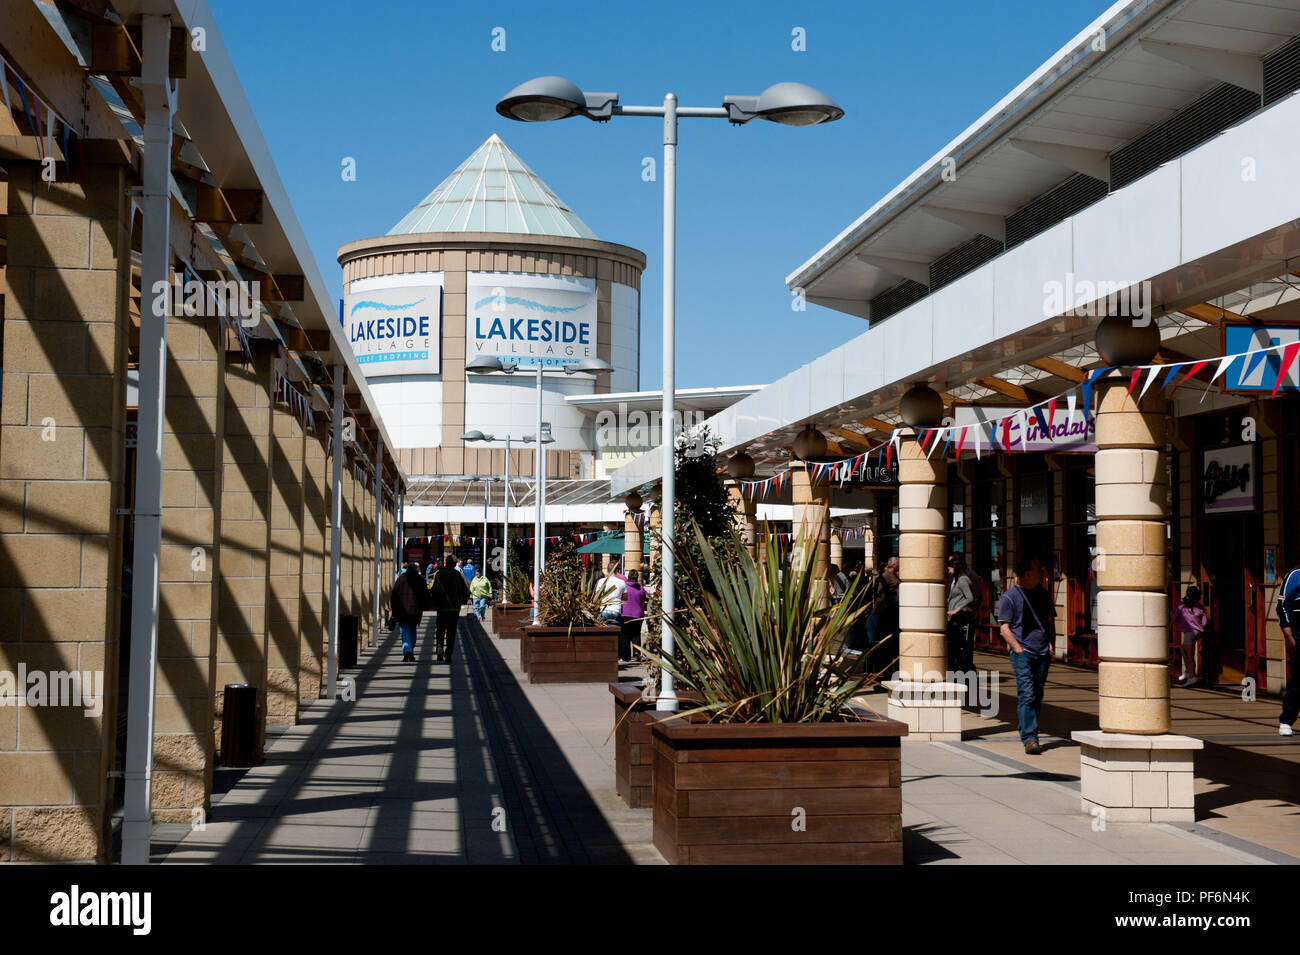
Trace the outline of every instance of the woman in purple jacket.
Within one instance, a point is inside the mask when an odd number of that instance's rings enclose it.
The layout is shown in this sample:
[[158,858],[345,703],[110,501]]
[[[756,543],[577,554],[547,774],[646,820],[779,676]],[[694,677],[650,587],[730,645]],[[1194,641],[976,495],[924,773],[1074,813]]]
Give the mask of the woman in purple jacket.
[[619,639],[619,659],[630,661],[632,656],[631,647],[634,641],[639,642],[645,611],[645,590],[639,580],[639,573],[636,569],[626,572],[626,595],[621,611],[622,624]]

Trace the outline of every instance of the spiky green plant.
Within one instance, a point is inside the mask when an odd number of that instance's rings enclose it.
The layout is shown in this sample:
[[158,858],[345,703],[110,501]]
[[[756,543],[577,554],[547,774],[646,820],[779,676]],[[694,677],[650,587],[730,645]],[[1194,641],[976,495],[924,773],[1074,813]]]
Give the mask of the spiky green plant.
[[673,674],[676,685],[698,691],[704,703],[689,712],[707,712],[715,722],[818,722],[861,717],[843,712],[848,703],[871,679],[867,674],[842,674],[828,664],[828,655],[837,634],[848,631],[860,616],[871,611],[871,602],[858,598],[856,580],[840,604],[818,607],[826,583],[812,574],[816,549],[812,544],[796,549],[793,562],[783,570],[777,542],[769,536],[765,564],[757,563],[743,547],[718,548],[693,526],[694,547],[681,549],[680,570],[693,579],[692,595],[671,623],[675,646],[672,659],[647,651],[656,665]]
[[541,589],[538,600],[538,617],[541,625],[553,627],[589,627],[600,626],[601,601],[596,595],[596,574],[584,568],[572,544],[565,542],[556,546],[548,556],[541,582]]
[[531,603],[530,578],[522,565],[522,561],[512,561],[510,566],[505,584],[505,602],[513,604],[526,604]]

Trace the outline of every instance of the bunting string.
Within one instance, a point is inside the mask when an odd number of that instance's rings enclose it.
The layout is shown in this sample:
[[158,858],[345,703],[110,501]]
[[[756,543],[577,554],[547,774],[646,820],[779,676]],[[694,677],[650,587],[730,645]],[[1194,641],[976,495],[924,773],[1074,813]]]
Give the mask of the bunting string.
[[[963,451],[972,446],[977,458],[981,456],[985,440],[990,451],[1025,451],[1025,436],[1030,420],[1047,436],[1055,432],[1058,405],[1063,397],[1067,408],[1061,426],[1073,429],[1076,413],[1082,413],[1085,428],[1092,416],[1092,396],[1098,378],[1115,367],[1094,368],[1083,382],[1027,408],[1016,409],[998,417],[980,421],[977,425],[965,424],[919,430],[916,440],[928,459],[943,440],[940,456],[945,458],[955,443],[954,456],[959,460]],[[1277,379],[1270,395],[1274,397],[1300,354],[1300,342],[1280,343],[1229,355],[1170,364],[1123,366],[1130,374],[1127,391],[1131,397],[1136,389],[1139,402],[1163,372],[1165,377],[1159,391],[1170,396],[1212,363],[1218,363],[1209,384],[1215,384],[1239,359],[1255,364],[1269,353],[1282,352]],[[901,443],[901,429],[895,428],[887,439],[858,454],[834,462],[808,462],[805,466],[813,485],[830,481],[841,486],[854,478],[887,480]],[[790,480],[791,469],[787,468],[763,479],[738,482],[743,500],[759,502],[780,496]],[[871,471],[873,457],[876,471]]]

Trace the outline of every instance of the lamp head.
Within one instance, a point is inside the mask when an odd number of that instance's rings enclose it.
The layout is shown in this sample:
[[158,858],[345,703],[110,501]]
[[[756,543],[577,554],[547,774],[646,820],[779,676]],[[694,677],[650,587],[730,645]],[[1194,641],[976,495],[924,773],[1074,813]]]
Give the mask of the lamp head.
[[601,359],[588,357],[582,359],[575,363],[564,364],[563,369],[566,374],[582,373],[599,374],[610,373],[615,370],[610,363]]
[[724,96],[723,105],[729,110],[729,122],[740,124],[759,118],[789,126],[808,126],[839,120],[845,113],[828,95],[805,84],[790,82],[782,82],[769,87],[758,96]]
[[472,430],[466,432],[461,435],[461,440],[467,442],[490,440],[484,433],[478,430]]
[[570,81],[558,76],[543,76],[526,81],[508,92],[497,104],[497,112],[506,118],[524,122],[542,122],[558,120],[581,114],[595,121],[608,121],[619,99],[616,93],[585,93]]

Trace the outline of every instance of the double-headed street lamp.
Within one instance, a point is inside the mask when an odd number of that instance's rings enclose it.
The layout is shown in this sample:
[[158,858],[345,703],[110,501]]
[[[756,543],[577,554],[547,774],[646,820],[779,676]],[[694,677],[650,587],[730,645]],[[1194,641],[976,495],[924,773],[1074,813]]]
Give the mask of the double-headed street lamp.
[[[543,433],[543,361],[535,362],[536,372],[536,434],[524,436],[523,441],[537,444],[535,471],[536,479],[534,498],[535,513],[534,582],[531,616],[533,625],[537,624],[538,599],[540,592],[540,575],[545,556],[544,522],[545,492],[544,445],[555,440],[549,435]],[[467,373],[482,374],[497,372],[512,374],[521,368],[519,361],[507,363],[494,356],[479,355],[470,360],[465,367]],[[562,370],[567,375],[578,373],[601,374],[613,372],[613,366],[600,358],[585,358],[578,361],[561,364]],[[479,432],[469,432],[461,437],[468,440],[493,440]],[[507,449],[507,469],[509,455]]]
[[[790,126],[809,126],[841,119],[844,111],[824,93],[803,84],[791,82],[775,83],[758,96],[724,96],[720,107],[678,107],[675,94],[667,93],[662,106],[620,106],[618,93],[587,93],[563,77],[547,76],[530,80],[513,89],[497,103],[497,112],[510,119],[526,122],[546,122],[581,115],[599,123],[617,116],[663,117],[664,162],[663,369],[662,417],[667,434],[662,440],[662,476],[661,513],[663,546],[661,560],[661,599],[665,621],[671,621],[674,610],[673,555],[675,477],[674,470],[675,427],[674,410],[675,368],[675,278],[677,118],[682,117],[724,118],[737,126],[758,118]],[[665,669],[656,709],[670,711],[678,709],[672,675]],[[671,659],[674,648],[672,627],[665,625],[662,637],[663,654]]]

